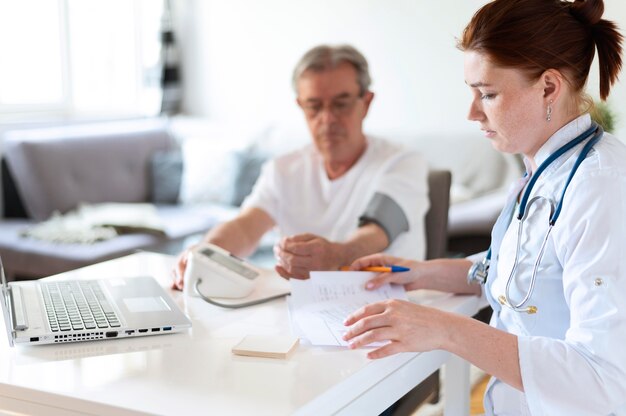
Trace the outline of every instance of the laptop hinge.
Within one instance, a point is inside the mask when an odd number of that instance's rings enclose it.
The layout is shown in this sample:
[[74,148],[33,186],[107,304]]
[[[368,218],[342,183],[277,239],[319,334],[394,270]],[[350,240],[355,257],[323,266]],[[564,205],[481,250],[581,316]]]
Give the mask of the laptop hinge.
[[28,325],[22,295],[21,289],[17,286],[10,286],[11,307],[14,330],[24,330],[28,329]]

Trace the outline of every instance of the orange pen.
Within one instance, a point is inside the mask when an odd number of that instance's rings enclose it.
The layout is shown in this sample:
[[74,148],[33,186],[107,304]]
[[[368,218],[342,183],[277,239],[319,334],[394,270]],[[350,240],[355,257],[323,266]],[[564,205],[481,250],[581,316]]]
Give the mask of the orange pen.
[[[406,267],[401,266],[392,265],[388,266],[371,266],[360,269],[360,271],[385,272],[405,272],[411,269]],[[350,266],[343,266],[339,269],[342,271],[350,271]]]

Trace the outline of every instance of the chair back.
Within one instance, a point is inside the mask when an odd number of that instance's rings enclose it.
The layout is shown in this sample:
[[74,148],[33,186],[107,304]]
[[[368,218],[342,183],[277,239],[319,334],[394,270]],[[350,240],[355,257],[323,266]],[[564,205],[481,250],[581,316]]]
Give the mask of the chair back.
[[446,256],[447,245],[448,212],[449,208],[451,179],[451,172],[447,170],[430,170],[428,176],[428,180],[430,207],[425,219],[425,227],[427,248],[426,253],[426,259],[440,258]]

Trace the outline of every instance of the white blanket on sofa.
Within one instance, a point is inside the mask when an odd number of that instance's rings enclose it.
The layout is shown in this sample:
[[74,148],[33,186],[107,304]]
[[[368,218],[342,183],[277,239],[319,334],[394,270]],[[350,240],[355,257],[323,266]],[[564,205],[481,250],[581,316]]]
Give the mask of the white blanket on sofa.
[[101,204],[81,204],[77,209],[64,214],[56,212],[47,220],[22,231],[20,236],[61,244],[91,244],[110,239],[125,233],[140,232],[161,235],[165,234],[161,220],[154,205],[146,203],[105,203]]

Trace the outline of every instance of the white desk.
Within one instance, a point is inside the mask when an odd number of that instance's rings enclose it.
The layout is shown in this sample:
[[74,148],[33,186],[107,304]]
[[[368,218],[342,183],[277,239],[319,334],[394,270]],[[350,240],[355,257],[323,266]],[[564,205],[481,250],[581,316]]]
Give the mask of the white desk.
[[[417,354],[405,353],[379,360],[367,360],[364,350],[351,351],[342,348],[314,347],[301,344],[288,360],[236,356],[230,350],[245,334],[288,334],[289,330],[286,301],[280,300],[241,310],[224,310],[172,291],[172,296],[193,321],[193,328],[184,333],[115,340],[56,345],[8,347],[4,325],[0,320],[0,410],[29,414],[62,415],[93,414],[135,415],[148,414],[179,415],[219,414],[238,415],[283,415],[378,414],[435,370],[446,363],[447,380],[445,384],[446,414],[463,415],[469,412],[468,364],[444,351]],[[61,274],[56,277],[83,278],[152,274],[165,286],[169,285],[173,257],[151,253],[141,253]],[[474,297],[438,296],[436,307],[469,315],[477,311],[478,299]]]

